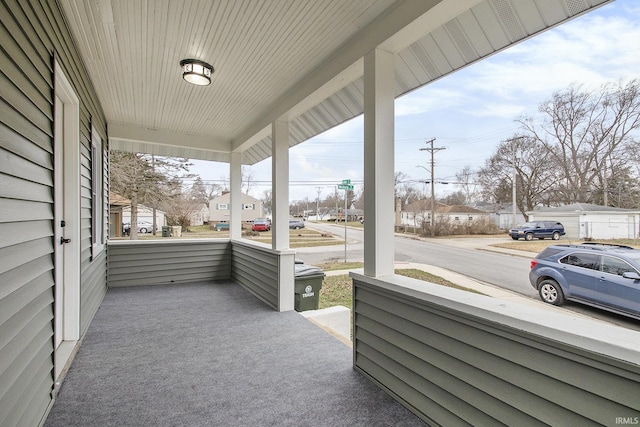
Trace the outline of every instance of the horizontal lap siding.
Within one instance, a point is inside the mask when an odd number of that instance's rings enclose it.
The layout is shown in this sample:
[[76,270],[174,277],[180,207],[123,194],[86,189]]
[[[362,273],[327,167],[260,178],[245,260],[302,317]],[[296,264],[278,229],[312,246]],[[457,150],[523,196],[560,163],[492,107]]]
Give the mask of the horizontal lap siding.
[[[0,426],[37,425],[45,414],[50,404],[53,387],[53,307],[54,303],[53,242],[54,189],[53,142],[53,55],[57,57],[80,100],[80,151],[83,165],[89,165],[89,125],[92,121],[106,141],[106,128],[100,107],[56,4],[54,0],[0,0],[0,37],[2,44],[0,51]],[[81,331],[86,330],[106,291],[106,253],[91,261],[89,248],[92,231],[84,220],[81,235]],[[90,171],[83,166],[83,186],[90,188]],[[90,193],[83,192],[81,206],[91,206]],[[91,220],[91,211],[83,208],[82,218]]]
[[233,257],[233,265],[232,276],[234,280],[268,305],[274,309],[278,309],[278,286],[279,256],[275,253],[256,247],[234,243],[232,246]]
[[535,425],[544,424],[583,425],[614,424],[616,417],[640,412],[640,368],[626,364],[500,325],[493,324],[416,299],[363,283],[354,280],[354,311],[355,315],[354,350],[356,368],[381,385],[427,420],[444,425]]
[[108,281],[109,287],[114,287],[167,284],[212,280],[229,280],[231,276],[231,257],[230,244],[228,240],[218,241],[181,241],[159,242],[109,242],[108,271]]

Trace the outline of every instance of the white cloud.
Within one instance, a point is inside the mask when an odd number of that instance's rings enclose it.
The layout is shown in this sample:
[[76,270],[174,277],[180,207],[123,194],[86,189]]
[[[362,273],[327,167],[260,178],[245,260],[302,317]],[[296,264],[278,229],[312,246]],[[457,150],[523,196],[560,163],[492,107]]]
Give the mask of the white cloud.
[[430,90],[417,90],[397,99],[395,103],[395,113],[396,117],[428,113],[434,111],[451,108],[464,104],[465,95],[462,91],[446,87],[441,88],[434,88]]

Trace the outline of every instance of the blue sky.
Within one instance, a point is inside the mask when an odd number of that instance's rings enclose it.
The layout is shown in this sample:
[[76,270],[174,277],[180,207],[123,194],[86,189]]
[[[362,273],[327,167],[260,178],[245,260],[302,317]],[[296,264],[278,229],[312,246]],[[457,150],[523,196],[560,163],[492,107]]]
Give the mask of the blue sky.
[[[535,115],[539,104],[550,97],[554,91],[563,90],[573,83],[579,83],[588,88],[598,88],[601,84],[621,79],[625,81],[640,77],[640,0],[619,0],[468,67],[396,100],[395,111],[396,115],[395,132],[396,146],[395,169],[418,181],[427,179],[429,173],[418,165],[429,167],[430,153],[419,149],[426,147],[426,141],[436,137],[434,146],[446,148],[435,154],[435,180],[455,180],[455,174],[467,165],[477,170],[494,151],[498,143],[512,136],[518,129],[515,119],[523,115]],[[363,182],[363,128],[360,116],[292,148],[290,152],[290,200],[315,200],[319,189],[321,198],[335,191],[335,185],[344,179]],[[250,192],[255,197],[261,197],[264,190],[270,188],[271,172],[271,158],[248,168],[254,182]],[[228,164],[195,161],[192,170],[206,181],[215,181],[229,176]],[[456,190],[456,186],[436,184],[436,196]]]

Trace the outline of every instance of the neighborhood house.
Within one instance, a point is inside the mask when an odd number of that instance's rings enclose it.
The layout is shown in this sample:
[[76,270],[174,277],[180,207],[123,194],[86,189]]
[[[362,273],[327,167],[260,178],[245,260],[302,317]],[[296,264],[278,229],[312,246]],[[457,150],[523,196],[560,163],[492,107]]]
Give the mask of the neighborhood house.
[[[230,216],[230,192],[224,192],[221,196],[211,199],[209,203],[209,220],[212,225],[219,222],[229,222]],[[252,197],[246,194],[242,194],[241,202],[242,204],[241,220],[244,222],[250,222],[257,218],[264,217],[262,202],[258,199]]]

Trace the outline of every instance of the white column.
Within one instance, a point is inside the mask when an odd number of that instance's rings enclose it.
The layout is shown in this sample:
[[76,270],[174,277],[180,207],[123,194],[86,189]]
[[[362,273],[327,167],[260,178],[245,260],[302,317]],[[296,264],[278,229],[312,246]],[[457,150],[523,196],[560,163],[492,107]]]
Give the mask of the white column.
[[242,174],[242,153],[236,152],[231,152],[230,171],[230,239],[240,239],[242,236]]
[[289,248],[289,230],[288,226],[289,210],[289,126],[287,121],[277,121],[272,124],[272,212],[273,216],[272,223],[272,249],[283,250]]
[[294,309],[295,296],[294,291],[295,280],[294,263],[295,252],[289,251],[289,230],[288,226],[289,212],[289,123],[285,121],[275,121],[272,125],[272,242],[272,248],[279,251],[278,287],[278,311],[288,311]]
[[379,277],[393,274],[394,270],[394,77],[393,54],[376,48],[364,57],[364,184],[365,212],[364,249],[364,274],[371,277]]

